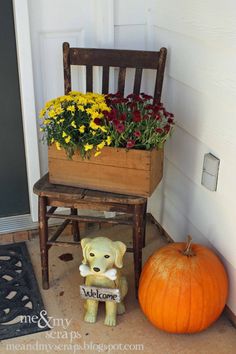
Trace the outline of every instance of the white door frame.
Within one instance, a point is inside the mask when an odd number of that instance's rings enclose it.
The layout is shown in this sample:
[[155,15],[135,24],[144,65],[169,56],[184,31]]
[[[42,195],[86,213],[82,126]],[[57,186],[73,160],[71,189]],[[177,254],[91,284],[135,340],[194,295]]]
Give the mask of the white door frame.
[[37,221],[37,198],[33,193],[33,185],[40,177],[39,148],[38,150],[37,118],[35,106],[35,98],[33,76],[32,58],[30,34],[29,14],[28,7],[28,0],[13,0],[13,6],[15,29],[16,42],[18,66],[21,103],[23,126],[25,149],[27,173],[30,208],[31,217],[33,221]]

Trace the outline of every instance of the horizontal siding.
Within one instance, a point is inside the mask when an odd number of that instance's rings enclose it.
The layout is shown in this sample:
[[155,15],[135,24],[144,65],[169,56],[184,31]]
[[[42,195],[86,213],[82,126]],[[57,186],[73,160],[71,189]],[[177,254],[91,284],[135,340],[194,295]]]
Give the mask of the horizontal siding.
[[236,95],[236,73],[235,69],[236,51],[228,49],[220,50],[217,48],[211,47],[199,40],[195,40],[188,36],[162,28],[154,24],[153,29],[154,42],[157,49],[162,46],[166,46],[169,50],[169,55],[167,69],[168,75],[175,79],[196,90],[209,95],[216,95],[222,98],[222,94],[226,96],[228,103],[230,99],[233,100]]
[[[162,226],[173,239],[177,242],[184,242],[189,234],[193,237],[193,241],[207,245],[210,245],[210,243],[204,235],[189,219],[186,214],[184,209],[180,209],[178,205],[177,205],[170,199],[166,190],[166,182],[165,177],[161,184],[157,188],[151,198],[149,198],[148,209],[152,214],[156,220],[160,222]],[[165,165],[169,162],[165,162]]]
[[208,239],[210,243],[214,245],[225,258],[236,268],[236,248],[231,246],[235,244],[235,216],[233,211],[232,213],[232,204],[225,198],[220,198],[218,194],[209,191],[202,186],[199,186],[194,183],[181,172],[176,166],[166,159],[165,162],[165,173],[163,185],[164,193],[165,197],[169,199],[176,208]]
[[157,1],[159,0],[151,0],[152,8],[151,14],[153,23],[158,24],[159,27],[168,29],[201,41],[203,43],[207,43],[210,47],[214,46],[218,48],[236,48],[236,22],[235,18],[236,14],[236,5],[235,0],[230,0],[220,1],[210,0],[204,1],[194,0],[187,2],[184,0],[178,0],[178,6],[173,6],[173,0]]
[[[197,139],[189,134],[180,127],[176,126],[172,137],[166,145],[165,152],[167,157],[170,162],[177,166],[180,171],[194,183],[201,187],[201,180],[203,164],[203,159],[205,154],[213,151],[213,149],[208,145],[203,144]],[[231,204],[234,203],[236,192],[235,174],[231,172],[236,171],[236,160],[234,157],[230,160],[227,151],[223,151],[219,150],[214,150],[215,155],[220,159],[220,171],[218,181],[217,193],[215,193],[220,200],[224,198]]]
[[207,95],[191,88],[182,83],[171,78],[166,75],[163,95],[163,99],[168,109],[174,113],[179,126],[180,126],[190,134],[194,136],[205,144],[212,147],[212,149],[216,151],[220,149],[229,155],[233,155],[236,149],[236,142],[234,129],[230,129],[235,125],[236,108],[234,104],[229,105],[216,96]]

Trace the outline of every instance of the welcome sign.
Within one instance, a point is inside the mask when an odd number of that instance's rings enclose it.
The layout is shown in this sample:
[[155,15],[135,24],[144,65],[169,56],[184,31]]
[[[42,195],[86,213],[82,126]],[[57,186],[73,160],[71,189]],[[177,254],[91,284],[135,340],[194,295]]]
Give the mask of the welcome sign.
[[94,300],[106,302],[104,301],[110,301],[119,303],[121,301],[119,289],[115,289],[103,288],[80,285],[80,294],[81,298],[89,300]]

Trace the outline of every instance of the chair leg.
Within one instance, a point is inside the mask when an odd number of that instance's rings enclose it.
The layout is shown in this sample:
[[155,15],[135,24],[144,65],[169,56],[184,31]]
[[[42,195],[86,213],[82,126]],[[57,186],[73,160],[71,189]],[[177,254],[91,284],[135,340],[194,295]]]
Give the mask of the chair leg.
[[143,225],[142,230],[142,247],[145,248],[146,244],[146,220],[147,204],[147,200],[146,202],[143,206],[143,220],[142,227]]
[[133,239],[134,259],[134,264],[135,284],[135,289],[136,297],[138,297],[138,293],[139,279],[141,274],[142,266],[142,250],[143,218],[143,209],[142,205],[135,205],[134,207],[133,222]]
[[[79,222],[74,220],[72,222],[73,238],[74,242],[78,242],[80,241],[80,237]],[[78,215],[78,210],[74,208],[71,208],[71,215]]]
[[39,234],[40,246],[41,258],[42,278],[42,286],[45,290],[49,289],[49,281],[48,260],[48,247],[47,243],[48,239],[48,220],[46,216],[46,210],[47,206],[46,201],[47,203],[46,197],[39,197]]

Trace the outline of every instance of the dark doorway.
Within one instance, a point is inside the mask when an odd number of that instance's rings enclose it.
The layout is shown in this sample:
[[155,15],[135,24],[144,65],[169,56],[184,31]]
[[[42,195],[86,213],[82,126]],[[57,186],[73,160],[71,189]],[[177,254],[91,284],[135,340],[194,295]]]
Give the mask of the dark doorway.
[[12,1],[8,0],[0,0],[0,7],[0,78],[1,82],[0,91],[0,217],[5,217],[15,215],[28,214],[30,211],[29,204],[27,178],[23,131],[21,109],[18,72],[16,50]]

